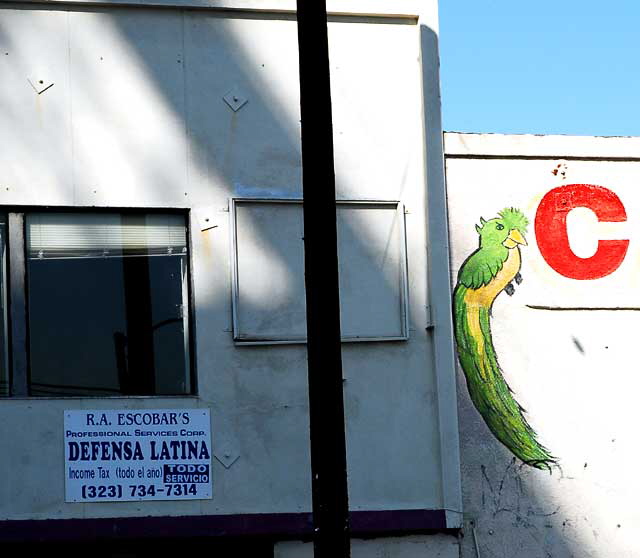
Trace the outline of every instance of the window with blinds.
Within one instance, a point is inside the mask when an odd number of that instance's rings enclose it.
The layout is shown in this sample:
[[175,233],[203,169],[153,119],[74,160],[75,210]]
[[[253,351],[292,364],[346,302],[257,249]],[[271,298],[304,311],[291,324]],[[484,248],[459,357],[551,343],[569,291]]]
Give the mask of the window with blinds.
[[27,294],[29,373],[29,395],[37,396],[179,395],[192,393],[189,341],[187,230],[185,214],[128,212],[119,213],[39,212],[25,215],[26,290]]
[[103,213],[91,214],[67,213],[35,213],[27,216],[26,229],[28,257],[32,259],[111,257],[150,255],[184,255],[187,250],[184,218],[180,215],[162,214],[137,215],[133,214],[107,214]]

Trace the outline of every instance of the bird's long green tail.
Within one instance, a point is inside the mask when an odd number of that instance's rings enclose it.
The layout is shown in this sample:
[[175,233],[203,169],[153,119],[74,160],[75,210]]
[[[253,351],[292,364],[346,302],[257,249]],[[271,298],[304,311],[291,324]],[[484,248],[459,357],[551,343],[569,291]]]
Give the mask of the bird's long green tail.
[[496,354],[492,339],[490,327],[490,308],[483,306],[470,307],[464,300],[469,288],[459,284],[454,293],[454,309],[455,333],[460,361],[466,377],[468,388],[472,401],[493,434],[516,456],[526,464],[535,468],[548,470],[557,461],[537,440],[537,435],[525,418],[523,409],[514,398],[511,390],[504,379]]

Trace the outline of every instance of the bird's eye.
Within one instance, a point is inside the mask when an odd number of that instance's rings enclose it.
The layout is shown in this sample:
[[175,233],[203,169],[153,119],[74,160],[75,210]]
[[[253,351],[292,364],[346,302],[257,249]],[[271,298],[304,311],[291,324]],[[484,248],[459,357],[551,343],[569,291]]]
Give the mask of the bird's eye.
[[502,230],[504,229],[504,225],[503,225],[499,223],[496,225],[496,229],[498,230]]

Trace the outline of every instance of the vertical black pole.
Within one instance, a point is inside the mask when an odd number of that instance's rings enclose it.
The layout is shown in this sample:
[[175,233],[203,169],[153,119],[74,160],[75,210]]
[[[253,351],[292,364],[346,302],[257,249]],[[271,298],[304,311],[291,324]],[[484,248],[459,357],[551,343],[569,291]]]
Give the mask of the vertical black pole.
[[8,236],[9,254],[8,309],[10,324],[10,369],[12,371],[11,396],[24,397],[29,396],[28,373],[28,347],[27,324],[26,266],[25,253],[24,213],[8,213]]
[[297,5],[300,80],[303,190],[306,299],[312,486],[315,558],[348,558],[350,554],[344,413],[342,377],[334,163],[326,5],[325,0],[298,0]]

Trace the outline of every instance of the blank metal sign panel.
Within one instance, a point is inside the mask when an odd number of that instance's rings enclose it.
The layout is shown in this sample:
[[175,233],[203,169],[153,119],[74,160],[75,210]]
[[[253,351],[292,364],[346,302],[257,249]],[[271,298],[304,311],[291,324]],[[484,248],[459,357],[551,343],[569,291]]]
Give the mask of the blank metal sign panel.
[[[303,217],[302,200],[233,199],[231,213],[233,221],[233,301],[234,341],[241,343],[304,343],[306,336],[304,273]],[[396,201],[339,201],[337,211],[342,337],[344,341],[407,340],[407,264],[403,205]]]

